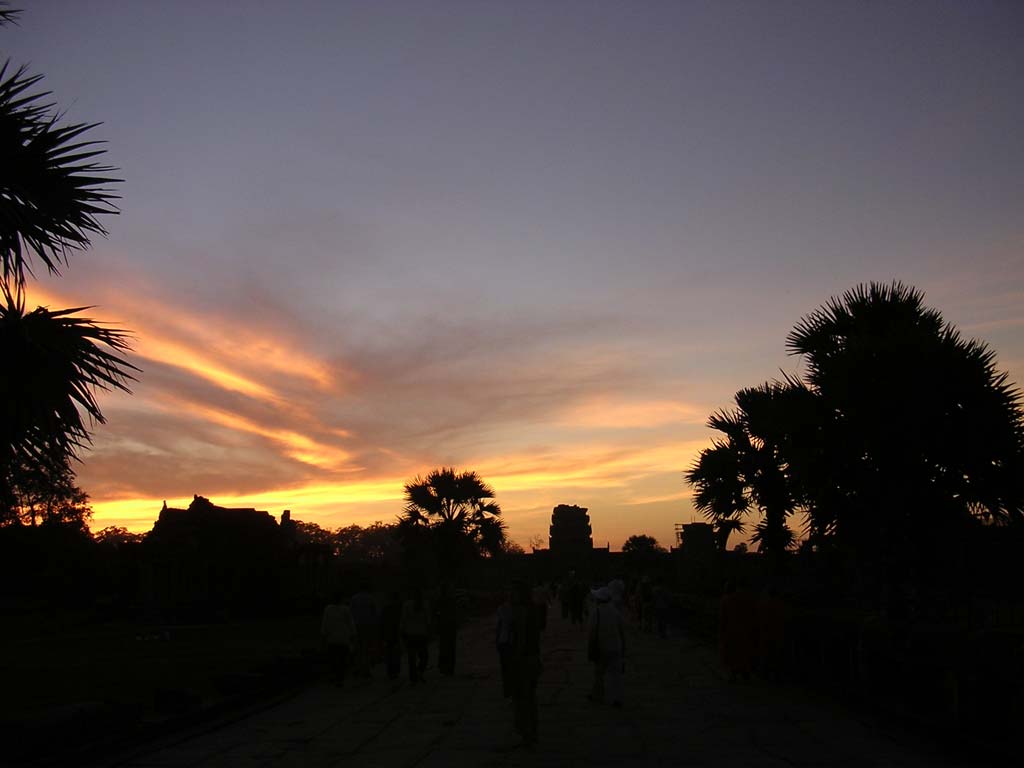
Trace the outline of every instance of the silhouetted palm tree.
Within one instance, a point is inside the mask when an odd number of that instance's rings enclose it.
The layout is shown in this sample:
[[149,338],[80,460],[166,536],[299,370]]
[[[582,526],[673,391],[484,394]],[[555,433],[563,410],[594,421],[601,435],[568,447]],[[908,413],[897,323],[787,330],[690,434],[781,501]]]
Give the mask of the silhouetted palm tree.
[[716,439],[713,447],[702,452],[696,464],[686,475],[687,481],[696,488],[695,506],[715,525],[719,548],[725,550],[730,532],[743,530],[742,518],[754,506],[762,513],[752,538],[762,552],[781,553],[793,543],[794,536],[786,521],[797,505],[780,447],[785,433],[783,406],[788,404],[787,385],[774,383],[757,388],[741,390],[736,396],[737,409],[730,411],[720,411],[711,416],[708,426],[725,434],[725,440]]
[[405,485],[406,505],[400,523],[400,530],[407,542],[420,538],[438,547],[442,566],[456,567],[467,558],[482,554],[493,556],[501,553],[505,537],[505,530],[499,505],[493,501],[495,492],[473,472],[457,472],[452,467],[432,470],[425,478],[417,477]]
[[42,79],[42,75],[29,75],[23,66],[12,71],[9,60],[0,69],[0,167],[4,168],[0,182],[0,265],[5,284],[22,284],[34,256],[50,271],[57,274],[71,251],[89,248],[91,235],[106,233],[96,216],[117,212],[110,202],[118,197],[109,190],[109,185],[120,181],[107,175],[113,168],[94,161],[105,152],[99,142],[79,140],[96,124],[59,125],[53,104],[46,102],[47,92],[31,91]]
[[748,495],[743,468],[748,441],[734,414],[724,411],[712,415],[708,426],[726,433],[726,440],[715,439],[712,447],[701,452],[697,462],[685,475],[686,481],[695,488],[694,505],[714,527],[718,548],[723,551],[727,548],[728,538],[732,532],[744,532],[742,517],[749,509],[751,502]]
[[104,418],[95,398],[96,390],[122,389],[127,392],[127,384],[136,368],[119,355],[128,349],[125,332],[100,326],[89,319],[75,316],[81,308],[52,311],[41,306],[27,313],[22,290],[3,286],[3,302],[0,306],[0,359],[4,360],[5,373],[0,378],[0,492],[4,492],[16,467],[30,467],[36,464],[60,467],[89,440],[90,422],[103,422]]
[[[117,180],[107,175],[113,169],[94,160],[104,152],[96,141],[80,140],[93,124],[61,125],[46,92],[32,91],[42,78],[5,63],[0,68],[0,292],[0,358],[4,364],[0,383],[0,514],[13,508],[12,473],[41,463],[61,468],[89,438],[89,422],[104,421],[95,397],[96,389],[125,389],[137,369],[120,356],[128,350],[126,334],[74,315],[84,308],[52,310],[42,307],[26,312],[25,275],[32,272],[32,259],[38,259],[51,273],[58,273],[71,251],[87,249],[92,235],[105,233],[96,216],[116,212],[109,186]],[[5,7],[0,8],[0,27],[12,21],[18,13]]]
[[815,445],[794,459],[816,528],[833,532],[861,549],[886,540],[893,549],[937,546],[975,519],[1002,524],[1023,519],[1024,422],[1020,408],[1020,393],[995,366],[995,353],[982,342],[965,339],[933,309],[924,306],[922,292],[898,282],[857,286],[801,320],[786,340],[791,353],[805,356],[807,388],[814,398],[818,433]]

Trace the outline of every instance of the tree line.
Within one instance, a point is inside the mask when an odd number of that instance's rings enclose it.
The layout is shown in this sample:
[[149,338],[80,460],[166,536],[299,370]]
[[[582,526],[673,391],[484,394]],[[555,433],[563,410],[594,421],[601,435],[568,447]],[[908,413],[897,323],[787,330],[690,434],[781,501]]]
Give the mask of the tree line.
[[771,559],[792,548],[800,525],[804,549],[838,552],[862,569],[873,568],[890,578],[901,578],[908,572],[935,571],[972,531],[982,528],[1021,529],[1024,518],[1024,436],[1020,392],[996,366],[995,352],[981,341],[966,338],[935,309],[925,306],[923,292],[899,282],[858,285],[803,318],[786,338],[789,353],[800,357],[805,372],[738,391],[733,406],[713,413],[707,425],[719,433],[685,476],[695,490],[694,504],[715,527],[721,549],[731,534],[753,524],[751,541]]

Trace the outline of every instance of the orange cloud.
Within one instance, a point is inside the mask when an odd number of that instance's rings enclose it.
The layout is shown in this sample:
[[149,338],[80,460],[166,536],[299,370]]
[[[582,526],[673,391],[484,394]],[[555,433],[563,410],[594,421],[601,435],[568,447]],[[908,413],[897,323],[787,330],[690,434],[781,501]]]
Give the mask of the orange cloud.
[[[288,455],[295,459],[316,467],[337,471],[347,467],[352,458],[351,453],[339,447],[319,442],[297,431],[267,427],[240,415],[219,409],[173,398],[168,396],[160,399],[173,409],[186,411],[193,415],[227,428],[261,436],[280,444]],[[349,467],[349,471],[356,469]]]
[[[115,323],[127,325],[134,336],[133,350],[135,355],[186,370],[222,388],[268,402],[280,402],[282,398],[274,389],[258,381],[256,377],[272,372],[296,378],[325,391],[336,385],[335,376],[328,365],[312,356],[300,353],[285,341],[273,339],[265,333],[213,316],[198,318],[186,314],[178,307],[150,296],[138,298],[123,293],[108,296],[104,309],[125,318]],[[81,304],[78,298],[33,286],[30,299],[35,303],[53,307]]]
[[[226,506],[253,506],[277,514],[289,508],[297,518],[330,526],[392,518],[401,512],[404,482],[446,462],[477,471],[495,488],[513,538],[535,533],[552,504],[565,501],[590,505],[600,517],[602,536],[641,532],[623,527],[645,521],[664,528],[686,496],[681,474],[708,440],[686,440],[710,409],[671,399],[592,394],[620,382],[615,351],[577,338],[577,327],[563,328],[562,355],[582,362],[549,374],[550,334],[544,347],[519,346],[521,357],[509,371],[489,366],[492,344],[454,347],[459,367],[450,364],[456,333],[428,331],[426,341],[362,352],[359,365],[340,375],[361,384],[350,392],[337,383],[335,368],[284,336],[200,311],[187,314],[185,308],[155,299],[145,285],[133,293],[107,293],[100,317],[113,315],[137,334],[135,356],[151,361],[151,377],[131,400],[116,400],[119,417],[98,435],[95,484],[88,484],[88,458],[82,474],[93,497],[94,529],[116,524],[142,531],[150,528],[163,500],[147,492],[154,482],[131,475],[133,460],[153,478],[169,466],[178,469],[172,482],[163,475],[159,488],[197,491]],[[63,295],[32,289],[35,301],[63,307],[80,303]],[[516,339],[519,328],[501,326],[502,340]],[[217,457],[217,466],[207,468],[197,456]],[[172,506],[188,505],[189,498],[168,499]],[[612,511],[628,522],[610,524]],[[251,468],[244,481],[237,477],[242,466]],[[532,448],[537,440],[556,448]],[[352,430],[335,425],[343,418]]]
[[682,471],[708,442],[703,440],[690,440],[648,445],[597,445],[581,447],[568,447],[559,455],[538,455],[534,453],[478,460],[472,464],[485,479],[497,489],[508,491],[530,489],[586,486],[596,488],[622,487],[628,482],[642,476],[669,471]]

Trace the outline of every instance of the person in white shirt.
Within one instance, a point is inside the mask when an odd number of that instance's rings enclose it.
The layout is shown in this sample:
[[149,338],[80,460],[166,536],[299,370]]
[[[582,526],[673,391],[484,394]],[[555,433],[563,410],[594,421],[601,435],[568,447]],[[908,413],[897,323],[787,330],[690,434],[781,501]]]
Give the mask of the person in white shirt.
[[332,596],[332,601],[324,608],[321,625],[321,636],[334,682],[339,686],[343,686],[347,672],[352,649],[356,638],[356,628],[349,608],[339,591]]
[[590,645],[594,653],[591,659],[595,666],[593,688],[588,697],[591,701],[604,702],[606,694],[610,699],[613,707],[621,707],[623,703],[623,669],[626,646],[625,639],[625,625],[621,614],[613,603],[611,590],[607,587],[602,587],[593,593],[595,604],[589,620],[589,631]]

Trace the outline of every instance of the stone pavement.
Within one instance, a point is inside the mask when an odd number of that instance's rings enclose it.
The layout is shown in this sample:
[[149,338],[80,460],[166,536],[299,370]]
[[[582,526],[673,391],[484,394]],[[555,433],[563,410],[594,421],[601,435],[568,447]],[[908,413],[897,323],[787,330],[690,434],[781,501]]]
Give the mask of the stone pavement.
[[719,673],[713,649],[686,636],[664,639],[632,631],[627,650],[626,705],[621,711],[586,701],[592,669],[585,659],[585,631],[562,620],[553,609],[543,641],[544,669],[538,690],[540,742],[535,752],[520,747],[513,731],[511,702],[503,699],[491,621],[478,622],[460,631],[456,676],[445,679],[429,668],[425,685],[391,684],[377,667],[374,680],[340,689],[319,683],[281,703],[208,732],[193,735],[105,765],[121,768],[192,766],[237,768],[347,766],[534,766],[676,765],[681,766],[913,766],[965,764],[943,755],[938,747],[899,730],[881,731],[866,718],[861,721],[830,700],[801,691],[759,684],[728,684]]

